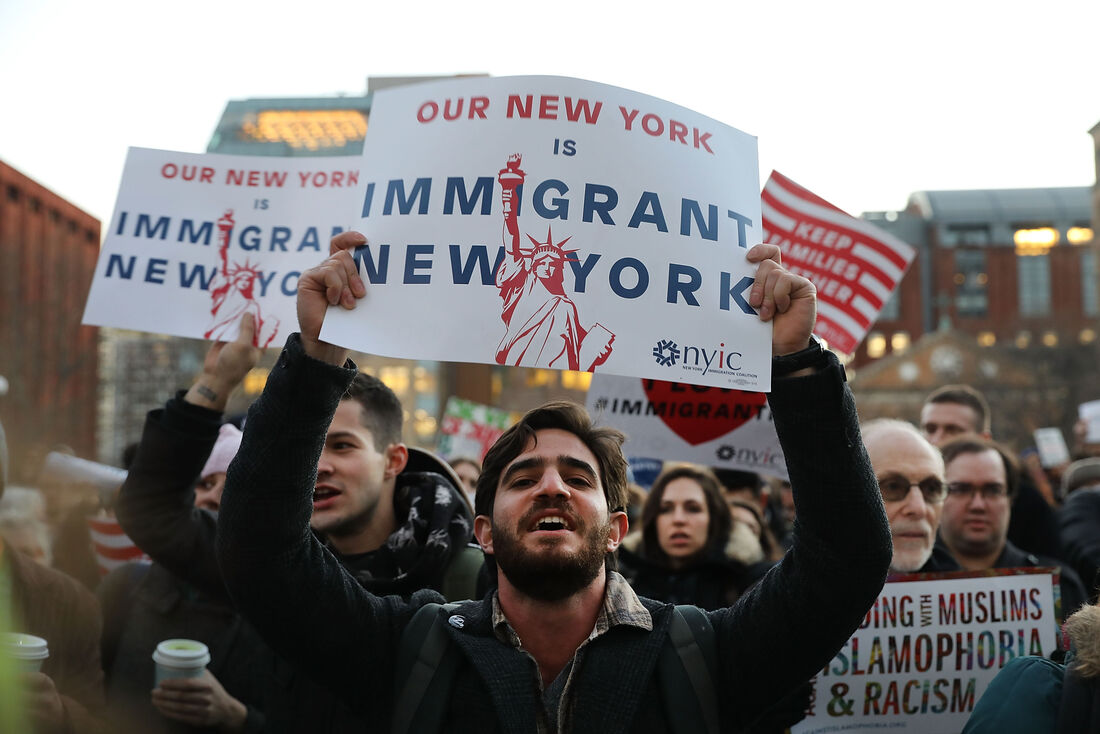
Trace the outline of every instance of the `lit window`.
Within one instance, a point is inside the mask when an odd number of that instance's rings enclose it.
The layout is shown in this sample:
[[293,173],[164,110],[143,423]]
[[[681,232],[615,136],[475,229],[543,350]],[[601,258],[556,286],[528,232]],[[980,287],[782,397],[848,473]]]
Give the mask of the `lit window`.
[[982,331],[977,336],[977,343],[983,347],[990,347],[996,345],[996,336],[994,332],[990,331]]
[[903,331],[894,333],[891,337],[891,350],[894,352],[901,353],[906,351],[910,345],[911,341],[909,333]]
[[526,375],[526,386],[531,387],[552,386],[557,383],[557,372],[552,370],[542,369],[528,369]]
[[1081,245],[1090,243],[1093,239],[1093,230],[1089,227],[1072,227],[1067,230],[1067,241],[1073,245]]
[[576,390],[587,391],[591,381],[592,373],[588,372],[572,371],[563,371],[561,374],[561,382],[563,387]]
[[399,395],[408,391],[410,384],[410,372],[409,368],[402,366],[383,366],[379,372],[379,379],[392,390]]
[[413,386],[415,391],[419,393],[428,393],[435,391],[435,380],[433,375],[423,368],[418,367],[414,372]]
[[1015,231],[1013,239],[1016,246],[1017,255],[1039,255],[1044,254],[1052,247],[1058,243],[1060,237],[1058,231],[1050,227],[1031,229],[1020,229]]
[[432,435],[436,432],[437,422],[435,418],[430,416],[415,418],[413,425],[413,429],[420,438],[423,439]]
[[1058,343],[1058,336],[1056,332],[1051,331],[1047,331],[1043,333],[1041,340],[1044,346],[1049,347],[1056,347]]
[[311,150],[343,147],[349,142],[363,141],[367,127],[367,119],[363,112],[356,110],[264,110],[257,113],[255,121],[246,121],[241,128],[240,137],[260,142],[284,142],[295,148],[305,147]]
[[257,367],[249,371],[244,378],[243,385],[245,392],[250,395],[255,395],[262,392],[268,377],[269,372],[266,368]]
[[887,342],[885,336],[877,331],[868,336],[867,341],[867,353],[869,357],[875,359],[880,358],[885,354]]

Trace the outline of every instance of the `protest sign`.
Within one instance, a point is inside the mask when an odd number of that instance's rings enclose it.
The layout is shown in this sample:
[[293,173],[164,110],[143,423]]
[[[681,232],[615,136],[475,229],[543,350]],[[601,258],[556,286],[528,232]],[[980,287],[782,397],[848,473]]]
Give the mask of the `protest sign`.
[[192,154],[132,147],[128,153],[114,213],[99,258],[82,323],[205,339],[226,340],[235,338],[240,317],[246,311],[256,316],[258,345],[278,347],[297,326],[295,299],[299,274],[327,258],[330,238],[354,221],[356,189],[361,161],[360,157],[286,158]]
[[818,734],[823,732],[889,730],[929,734],[944,734],[961,731],[971,711],[999,670],[1012,658],[1027,655],[1049,656],[1057,647],[1058,626],[1055,615],[1056,569],[1036,568],[938,574],[919,574],[897,577],[886,584],[858,630],[815,679],[810,715],[791,729],[792,734]]
[[827,341],[831,348],[846,354],[853,353],[897,285],[915,254],[913,248],[905,242],[865,221],[852,217],[774,170],[761,193],[765,242],[780,245],[784,264],[790,270],[808,278],[816,285],[818,294],[816,334]]
[[770,385],[770,329],[746,303],[754,269],[745,260],[746,249],[761,238],[756,139],[688,109],[620,88],[560,77],[465,78],[377,91],[365,143],[356,226],[370,241],[354,253],[368,293],[355,311],[330,308],[320,337],[327,341],[380,355],[601,372],[763,391]]
[[505,430],[519,419],[516,414],[455,397],[450,397],[447,402],[441,424],[438,452],[448,459],[458,456],[472,457],[479,461],[483,460],[485,454]]
[[1061,429],[1057,427],[1036,428],[1033,433],[1041,465],[1045,468],[1050,468],[1069,463],[1071,457]]
[[712,467],[735,468],[788,479],[787,469],[765,394],[739,390],[597,374],[593,376],[587,395],[586,408],[601,423],[619,428],[628,435],[623,451],[628,455],[651,457],[674,461],[688,461]]
[[1079,404],[1079,419],[1085,421],[1087,428],[1084,440],[1087,443],[1100,443],[1100,399]]

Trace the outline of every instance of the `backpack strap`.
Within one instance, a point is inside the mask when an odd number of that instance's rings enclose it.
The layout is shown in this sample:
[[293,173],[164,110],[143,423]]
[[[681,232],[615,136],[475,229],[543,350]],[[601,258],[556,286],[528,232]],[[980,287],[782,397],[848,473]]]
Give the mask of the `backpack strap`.
[[484,554],[479,546],[468,544],[458,550],[452,559],[444,575],[441,591],[445,599],[451,602],[478,598],[477,589],[478,576],[484,563]]
[[[674,732],[705,732],[709,734],[720,734],[717,699],[714,682],[715,660],[715,638],[713,629],[704,611],[692,605],[677,605],[673,608],[668,636],[659,656],[660,684],[666,712],[679,712],[669,719]],[[699,707],[685,712],[684,701],[694,699]]]
[[459,653],[449,640],[441,610],[449,613],[460,605],[454,603],[444,604],[428,603],[416,611],[401,637],[396,668],[396,691],[398,695],[393,711],[391,734],[407,734],[411,732],[433,732],[439,730],[444,719],[448,696],[459,661]]

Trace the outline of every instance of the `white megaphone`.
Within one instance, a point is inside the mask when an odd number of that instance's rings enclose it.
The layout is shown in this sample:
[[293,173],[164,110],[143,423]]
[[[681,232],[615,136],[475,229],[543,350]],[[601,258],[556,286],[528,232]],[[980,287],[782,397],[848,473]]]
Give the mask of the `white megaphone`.
[[113,503],[114,495],[126,479],[128,472],[122,469],[54,451],[47,454],[39,479],[44,483],[78,483],[90,485],[98,491],[102,507],[110,507]]

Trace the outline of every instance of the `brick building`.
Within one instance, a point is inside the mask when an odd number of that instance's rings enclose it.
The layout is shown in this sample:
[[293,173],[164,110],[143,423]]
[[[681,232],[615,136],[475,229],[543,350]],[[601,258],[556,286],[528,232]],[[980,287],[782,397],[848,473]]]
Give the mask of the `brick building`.
[[864,218],[915,245],[918,255],[852,360],[853,382],[864,418],[889,415],[915,421],[922,397],[934,387],[951,382],[969,382],[988,393],[999,437],[1021,448],[1029,445],[1034,427],[1060,426],[1068,437],[1080,402],[1100,398],[1100,373],[1097,369],[1100,327],[1096,239],[1093,235],[1094,194],[1086,187],[916,192],[903,211],[864,213]]
[[101,222],[0,160],[0,375],[7,381],[7,394],[0,394],[0,422],[4,425],[13,467],[8,479],[14,483],[33,483],[45,453],[56,447],[69,446],[79,457],[94,458],[96,443],[97,349],[98,329],[80,325],[83,308],[94,272],[100,241]]
[[1096,342],[1100,305],[1097,292],[1096,250],[1091,226],[1092,206],[1088,187],[921,192],[912,195],[904,212],[866,213],[862,217],[912,243],[919,254],[853,360],[857,367],[895,352],[904,352],[921,335],[947,326],[973,336],[981,346],[1010,345],[1023,349],[1037,344],[1048,348]]

